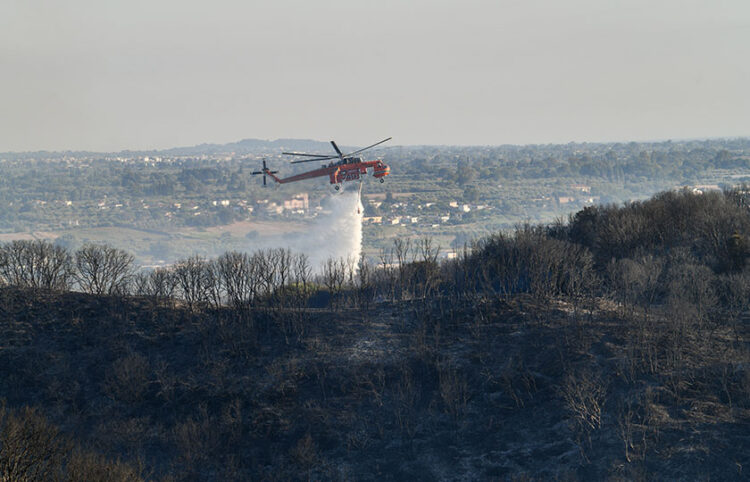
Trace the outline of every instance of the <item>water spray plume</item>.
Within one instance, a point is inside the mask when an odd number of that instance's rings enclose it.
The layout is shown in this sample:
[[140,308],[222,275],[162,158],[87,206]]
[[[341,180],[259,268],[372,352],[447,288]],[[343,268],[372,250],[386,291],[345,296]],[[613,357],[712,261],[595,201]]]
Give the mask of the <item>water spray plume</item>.
[[351,191],[329,197],[324,203],[324,213],[317,217],[308,234],[302,237],[307,247],[301,250],[309,256],[312,266],[319,267],[330,257],[358,260],[361,254],[362,238],[362,216],[363,208],[358,191]]
[[294,252],[307,255],[314,271],[320,271],[327,260],[331,258],[358,261],[360,256],[362,245],[362,231],[363,207],[360,200],[360,192],[352,190],[339,194],[333,194],[321,200],[322,211],[311,221],[303,231],[297,231],[280,236],[255,240],[248,246],[247,251],[251,252],[259,249],[280,248],[287,248]]

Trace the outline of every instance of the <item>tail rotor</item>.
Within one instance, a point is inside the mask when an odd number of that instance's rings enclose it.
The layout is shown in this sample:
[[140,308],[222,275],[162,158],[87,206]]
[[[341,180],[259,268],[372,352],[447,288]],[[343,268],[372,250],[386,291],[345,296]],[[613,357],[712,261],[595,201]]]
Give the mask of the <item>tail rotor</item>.
[[269,170],[266,164],[266,160],[267,159],[263,158],[262,163],[262,170],[253,172],[250,174],[255,175],[263,175],[263,186],[265,187],[267,184],[266,178],[268,174],[269,175],[275,174],[279,171],[273,171]]

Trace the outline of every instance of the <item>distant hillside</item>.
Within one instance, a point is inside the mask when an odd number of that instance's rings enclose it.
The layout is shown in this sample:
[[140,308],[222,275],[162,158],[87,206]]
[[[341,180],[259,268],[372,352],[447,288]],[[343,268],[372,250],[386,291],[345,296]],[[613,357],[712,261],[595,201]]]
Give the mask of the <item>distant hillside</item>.
[[246,154],[269,153],[278,154],[285,150],[289,150],[310,152],[314,153],[319,152],[326,153],[333,152],[331,145],[327,142],[303,139],[278,139],[273,141],[256,139],[244,139],[237,142],[222,144],[204,144],[188,147],[181,147],[162,150],[154,152],[154,154],[179,156],[196,155],[211,155],[231,153],[240,154]]
[[63,156],[74,157],[119,156],[125,157],[146,156],[188,156],[238,154],[279,154],[284,150],[291,150],[328,153],[333,152],[329,142],[301,139],[278,139],[273,141],[257,139],[245,139],[240,141],[226,144],[205,143],[193,146],[179,147],[157,150],[126,150],[115,152],[74,151],[46,151],[24,152],[10,152],[0,153],[0,158],[13,160],[17,159],[30,158],[44,159]]
[[[559,153],[570,155],[610,150],[615,151],[636,149],[661,152],[667,152],[674,150],[728,149],[733,151],[750,149],[750,138],[723,138],[649,142],[609,143],[583,143],[483,146],[453,146],[448,144],[438,146],[426,145],[405,147],[416,152],[439,152],[450,156],[463,155],[491,150],[511,159],[527,157],[534,153],[543,157]],[[284,139],[268,140],[249,138],[225,144],[205,143],[199,145],[147,150],[125,150],[114,152],[76,151],[71,150],[55,151],[0,152],[0,159],[13,160],[27,158],[44,159],[63,156],[74,157],[118,156],[126,157],[143,156],[188,156],[238,154],[278,154],[283,150],[292,150],[309,152],[331,153],[332,149],[328,140],[324,141],[305,139]],[[347,139],[336,140],[344,151],[356,149],[354,146],[342,144]]]

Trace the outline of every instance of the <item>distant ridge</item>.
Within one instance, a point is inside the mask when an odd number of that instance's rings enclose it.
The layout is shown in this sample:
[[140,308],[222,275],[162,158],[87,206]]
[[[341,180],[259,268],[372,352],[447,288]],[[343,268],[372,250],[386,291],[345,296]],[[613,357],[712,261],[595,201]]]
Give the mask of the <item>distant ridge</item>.
[[205,143],[197,145],[164,149],[144,150],[125,150],[109,152],[63,150],[59,151],[42,151],[10,152],[0,153],[0,159],[38,158],[39,159],[64,156],[77,157],[108,156],[134,157],[139,156],[192,156],[230,154],[240,155],[245,154],[280,154],[282,150],[295,150],[327,153],[332,149],[328,141],[319,141],[308,139],[285,139],[267,140],[248,138],[239,141],[224,144],[210,143]]
[[[212,143],[205,143],[192,146],[176,147],[164,149],[112,151],[108,152],[77,150],[6,152],[0,152],[0,160],[60,158],[64,156],[73,157],[126,157],[159,156],[246,155],[250,154],[265,155],[277,155],[287,150],[325,153],[329,154],[333,152],[328,141],[286,138],[271,140],[248,138],[239,141],[222,144]],[[550,143],[544,144],[529,144],[521,145],[511,144],[474,146],[470,145],[422,145],[400,146],[415,149],[445,149],[461,151],[478,147],[509,150],[560,146],[566,149],[593,148],[614,148],[633,145],[646,150],[668,151],[678,146],[684,149],[718,148],[731,149],[743,149],[750,146],[750,136],[696,139],[617,142],[573,142],[561,144]],[[338,144],[345,152],[355,149],[355,146]]]
[[279,153],[284,149],[294,150],[327,151],[331,148],[328,142],[305,139],[277,139],[272,141],[250,138],[235,142],[224,144],[206,143],[194,146],[186,147],[179,147],[156,151],[157,154],[174,155],[191,155],[214,154],[228,153],[233,152],[237,154],[270,153]]

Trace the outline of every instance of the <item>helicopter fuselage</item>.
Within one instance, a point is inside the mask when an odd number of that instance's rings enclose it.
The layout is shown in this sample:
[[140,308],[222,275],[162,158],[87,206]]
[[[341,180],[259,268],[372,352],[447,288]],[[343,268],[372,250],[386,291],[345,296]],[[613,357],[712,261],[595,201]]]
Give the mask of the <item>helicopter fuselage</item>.
[[339,184],[343,182],[358,180],[363,176],[367,175],[368,169],[373,169],[372,174],[374,178],[382,179],[390,174],[390,167],[380,160],[364,161],[360,158],[350,157],[325,165],[318,169],[285,178],[279,178],[269,171],[266,173],[277,182],[282,184],[320,177],[328,176],[331,184]]
[[329,141],[337,154],[333,155],[314,154],[299,152],[283,152],[281,154],[306,158],[301,160],[294,161],[291,163],[317,162],[332,160],[327,165],[323,164],[320,168],[285,178],[280,178],[275,175],[278,171],[270,171],[264,159],[262,170],[251,173],[255,175],[263,175],[263,183],[266,184],[266,175],[278,183],[283,184],[320,177],[328,176],[330,183],[335,185],[336,191],[340,188],[339,184],[343,182],[358,180],[367,175],[368,169],[372,169],[372,175],[382,183],[385,177],[390,174],[390,167],[381,160],[365,161],[360,157],[355,155],[381,144],[391,139],[390,137],[366,147],[344,155],[334,141]]

